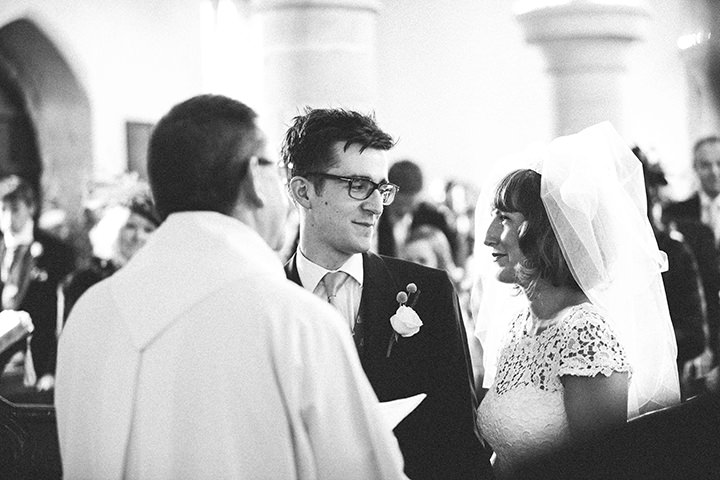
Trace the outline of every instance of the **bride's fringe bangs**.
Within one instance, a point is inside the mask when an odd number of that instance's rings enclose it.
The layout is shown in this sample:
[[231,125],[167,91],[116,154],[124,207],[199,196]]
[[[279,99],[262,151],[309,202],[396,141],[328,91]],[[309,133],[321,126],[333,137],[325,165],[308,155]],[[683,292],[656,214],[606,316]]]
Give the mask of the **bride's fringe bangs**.
[[571,272],[563,255],[540,197],[541,175],[533,170],[527,169],[515,171],[506,176],[497,188],[494,203],[496,209],[507,212],[519,212],[525,217],[525,221],[519,232],[519,247],[527,259],[516,267],[517,283],[524,288],[528,296],[532,298],[540,280],[544,280],[557,287],[564,286],[580,289]]

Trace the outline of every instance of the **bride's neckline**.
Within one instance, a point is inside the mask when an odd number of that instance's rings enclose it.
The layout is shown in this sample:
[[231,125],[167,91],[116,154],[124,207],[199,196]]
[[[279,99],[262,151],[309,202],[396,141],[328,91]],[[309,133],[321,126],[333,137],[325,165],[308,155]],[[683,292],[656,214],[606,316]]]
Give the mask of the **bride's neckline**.
[[570,312],[585,305],[589,305],[589,302],[583,302],[581,303],[569,305],[556,312],[551,318],[545,319],[541,319],[534,317],[531,310],[528,307],[525,321],[524,330],[525,334],[531,337],[536,337],[560,323],[560,321],[570,314]]
[[578,289],[574,289],[567,286],[554,287],[543,282],[536,287],[529,303],[529,317],[526,328],[530,335],[535,336],[554,324],[572,307],[585,303],[589,301],[585,293]]

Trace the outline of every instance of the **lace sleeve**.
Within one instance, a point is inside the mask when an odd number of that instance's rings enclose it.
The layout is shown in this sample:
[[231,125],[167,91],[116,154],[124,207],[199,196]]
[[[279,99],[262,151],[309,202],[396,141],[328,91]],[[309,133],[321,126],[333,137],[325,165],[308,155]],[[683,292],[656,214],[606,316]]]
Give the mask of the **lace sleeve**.
[[593,308],[582,307],[571,312],[564,322],[563,331],[563,344],[560,352],[558,376],[568,375],[593,377],[599,373],[609,377],[614,371],[621,372],[630,372],[630,367],[624,350],[602,315]]

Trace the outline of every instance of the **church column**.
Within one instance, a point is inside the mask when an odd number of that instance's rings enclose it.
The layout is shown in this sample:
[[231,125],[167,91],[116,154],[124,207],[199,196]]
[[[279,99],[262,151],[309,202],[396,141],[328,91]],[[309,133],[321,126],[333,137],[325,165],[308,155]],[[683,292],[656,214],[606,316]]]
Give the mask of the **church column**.
[[688,130],[691,143],[701,137],[709,135],[717,135],[720,130],[720,118],[718,110],[716,97],[712,89],[710,73],[710,60],[712,52],[712,48],[706,31],[700,31],[695,34],[679,39],[679,46],[686,73],[688,84]]
[[271,139],[278,140],[291,120],[306,105],[314,107],[340,107],[369,111],[376,102],[376,21],[380,5],[379,0],[256,0],[254,4],[256,17],[260,24],[264,62],[263,76],[264,110]]
[[605,120],[610,120],[618,131],[624,131],[625,113],[624,109],[626,54],[632,42],[643,39],[648,12],[634,1],[610,3],[606,1],[575,0],[563,4],[529,9],[518,13],[517,18],[524,29],[528,43],[539,45],[544,53],[554,88],[555,114],[555,132],[558,136],[573,133],[583,128]]
[[688,82],[688,126],[690,141],[694,143],[698,139],[704,136],[720,134],[720,65],[720,9],[720,5],[716,0],[696,1],[691,4],[691,13],[695,20],[692,31],[678,39],[678,47],[684,64]]

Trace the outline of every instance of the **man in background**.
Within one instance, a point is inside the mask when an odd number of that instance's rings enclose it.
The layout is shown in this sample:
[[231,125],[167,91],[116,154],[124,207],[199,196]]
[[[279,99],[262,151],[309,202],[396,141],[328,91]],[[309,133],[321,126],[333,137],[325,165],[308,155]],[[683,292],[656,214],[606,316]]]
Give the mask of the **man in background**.
[[446,272],[393,258],[369,253],[376,225],[385,207],[393,203],[398,187],[388,181],[387,151],[394,145],[393,139],[378,127],[373,118],[353,111],[316,109],[296,118],[286,134],[282,159],[289,170],[289,187],[299,211],[300,232],[298,249],[285,266],[289,278],[335,305],[344,316],[344,328],[352,333],[364,370],[381,402],[425,393],[428,397],[394,429],[405,459],[405,473],[412,479],[476,479],[488,474],[489,464],[475,430],[475,401],[465,333],[456,293]]
[[162,223],[141,250],[117,273],[92,287],[76,302],[60,341],[56,402],[63,471],[66,478],[119,478],[196,479],[241,478],[268,479],[403,479],[402,459],[395,439],[380,413],[377,399],[362,371],[350,338],[335,310],[286,280],[275,248],[281,246],[288,201],[276,163],[268,160],[265,136],[257,124],[255,112],[239,102],[220,96],[202,95],[176,105],[160,120],[149,139],[148,170],[152,192]]
[[396,162],[391,165],[388,172],[388,178],[391,183],[398,185],[399,189],[392,204],[388,205],[384,210],[379,220],[377,232],[377,253],[389,256],[399,256],[402,249],[407,239],[414,230],[425,225],[429,225],[442,231],[450,245],[453,261],[457,262],[457,233],[451,224],[445,212],[438,206],[424,198],[424,189],[425,185],[423,172],[419,165],[412,160],[404,159]]
[[697,368],[696,376],[701,379],[711,373],[717,377],[720,360],[720,262],[718,255],[718,243],[720,239],[720,137],[716,136],[703,137],[695,143],[693,150],[693,167],[699,183],[699,190],[685,201],[670,204],[663,210],[663,221],[679,231],[690,246],[697,260],[705,298],[708,333],[708,351],[695,363]]
[[684,201],[671,204],[666,207],[665,214],[668,219],[684,221],[697,221],[709,226],[713,233],[716,245],[720,242],[720,137],[712,136],[702,138],[695,143],[693,150],[693,167],[700,187],[691,197]]
[[[28,341],[24,339],[17,342],[0,354],[0,370],[10,361],[22,357],[21,365],[24,371],[24,385],[40,392],[50,392],[54,386],[57,348],[57,288],[59,283],[74,267],[75,256],[72,248],[50,234],[37,227],[36,223],[38,198],[35,190],[27,180],[17,175],[10,175],[0,179],[0,228],[2,235],[0,246],[0,281],[2,310],[25,310],[30,316],[34,329]],[[53,402],[50,396],[39,400],[48,403]]]

